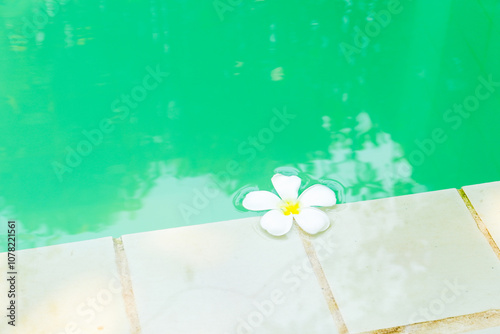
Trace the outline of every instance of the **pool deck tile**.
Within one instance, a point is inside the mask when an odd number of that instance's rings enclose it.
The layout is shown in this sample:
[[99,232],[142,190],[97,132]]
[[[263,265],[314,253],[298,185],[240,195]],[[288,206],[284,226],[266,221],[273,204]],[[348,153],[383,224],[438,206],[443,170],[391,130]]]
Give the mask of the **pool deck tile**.
[[333,222],[332,227],[320,235],[311,238],[322,267],[347,326],[354,333],[395,327],[419,322],[430,321],[500,308],[500,261],[479,229],[456,189],[446,190],[340,205],[328,212]]
[[[4,315],[0,328],[0,333],[11,334],[64,334],[71,333],[106,334],[124,334],[131,333],[122,295],[121,280],[118,272],[112,237],[26,250],[16,251],[16,290],[17,318],[15,327],[7,324],[7,319]],[[6,279],[1,279],[0,284],[2,310],[11,301],[7,297],[8,288]],[[8,270],[6,260],[0,263],[0,271],[5,274]],[[0,257],[5,260],[8,254],[2,253]]]
[[127,257],[141,328],[143,334],[171,333],[182,334],[232,334],[236,333],[285,334],[303,333],[330,334],[339,333],[314,274],[298,233],[294,230],[284,237],[274,238],[261,230],[258,217],[238,220],[128,235],[122,237],[125,253]]

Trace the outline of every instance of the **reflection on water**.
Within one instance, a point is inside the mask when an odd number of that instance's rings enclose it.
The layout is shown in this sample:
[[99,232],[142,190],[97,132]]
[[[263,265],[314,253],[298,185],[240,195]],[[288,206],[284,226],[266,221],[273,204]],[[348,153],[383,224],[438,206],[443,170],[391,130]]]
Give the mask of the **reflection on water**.
[[[224,14],[222,20],[211,2],[165,0],[147,3],[110,1],[84,2],[73,0],[45,1],[26,0],[0,5],[0,206],[3,217],[20,220],[20,248],[25,248],[108,235],[115,235],[245,217],[231,205],[234,192],[250,183],[266,189],[275,167],[293,166],[317,178],[336,179],[347,187],[346,201],[350,202],[498,180],[500,175],[500,154],[497,149],[500,100],[495,92],[456,130],[449,130],[448,139],[416,166],[408,155],[420,147],[415,143],[429,138],[436,127],[443,127],[443,113],[475,91],[479,74],[500,81],[498,62],[500,41],[492,37],[499,28],[483,16],[494,17],[500,12],[494,5],[435,3],[431,1],[404,4],[404,9],[349,62],[338,46],[342,43],[354,43],[358,29],[374,18],[372,14],[387,7],[387,1],[329,2],[247,1]],[[110,129],[62,179],[54,172],[54,162],[64,163],[70,149],[81,149],[87,133],[100,128],[101,121],[110,119]],[[147,77],[157,66],[167,75],[155,85]]]
[[332,131],[330,129],[329,117],[324,118],[324,127],[330,130],[332,141],[328,149],[328,155],[321,152],[316,154],[323,157],[316,158],[312,154],[309,162],[298,164],[301,168],[317,178],[338,178],[347,189],[346,196],[348,202],[380,198],[426,191],[427,187],[418,183],[411,177],[412,167],[405,157],[403,149],[399,144],[393,141],[390,135],[373,126],[369,114],[362,112],[355,117],[353,127]]

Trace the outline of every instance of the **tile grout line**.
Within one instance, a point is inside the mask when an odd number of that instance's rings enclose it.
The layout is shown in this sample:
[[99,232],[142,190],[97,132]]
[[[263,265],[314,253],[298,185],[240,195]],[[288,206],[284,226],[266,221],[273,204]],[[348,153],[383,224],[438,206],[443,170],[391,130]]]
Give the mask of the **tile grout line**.
[[122,287],[122,293],[124,300],[126,314],[129,320],[131,330],[131,334],[140,334],[141,332],[140,324],[134,294],[130,277],[130,273],[128,263],[123,244],[121,237],[117,239],[113,238],[114,250],[115,248],[116,261],[121,281]]
[[340,334],[349,334],[349,332],[341,314],[341,313],[325,274],[322,267],[314,247],[310,240],[309,236],[301,228],[297,226],[298,232],[306,253],[324,296],[331,314],[338,330]]
[[496,327],[500,325],[500,310],[496,309],[482,312],[452,317],[436,320],[389,328],[363,332],[359,334],[418,334],[422,333],[437,334],[447,333],[448,334],[454,334],[465,333],[474,330],[481,330]]
[[497,257],[500,259],[500,249],[492,237],[487,227],[475,209],[467,195],[463,189],[457,189],[458,192],[464,202],[477,225],[477,226],[487,240]]

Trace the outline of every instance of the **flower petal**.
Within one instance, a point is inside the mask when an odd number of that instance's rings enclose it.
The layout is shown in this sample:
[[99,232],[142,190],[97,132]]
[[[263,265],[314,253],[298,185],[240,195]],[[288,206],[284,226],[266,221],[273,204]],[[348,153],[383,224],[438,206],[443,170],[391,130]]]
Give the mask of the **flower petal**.
[[299,198],[299,202],[302,207],[321,206],[321,207],[326,206],[332,206],[336,204],[336,196],[333,190],[324,185],[317,184],[310,187],[303,191]]
[[280,236],[285,234],[290,231],[293,223],[293,215],[284,215],[281,210],[274,209],[268,212],[262,216],[261,221],[260,220],[261,225],[266,231],[275,236]]
[[299,214],[293,215],[298,225],[306,232],[310,234],[315,234],[323,231],[327,229],[330,225],[330,220],[326,213],[316,208],[303,208]]
[[242,204],[245,209],[253,211],[258,211],[276,209],[278,205],[281,200],[277,195],[268,191],[253,191],[248,193],[243,200]]
[[297,176],[286,176],[282,174],[275,174],[272,178],[272,182],[274,187],[279,195],[283,200],[296,200],[298,196],[298,191],[301,183],[301,179]]

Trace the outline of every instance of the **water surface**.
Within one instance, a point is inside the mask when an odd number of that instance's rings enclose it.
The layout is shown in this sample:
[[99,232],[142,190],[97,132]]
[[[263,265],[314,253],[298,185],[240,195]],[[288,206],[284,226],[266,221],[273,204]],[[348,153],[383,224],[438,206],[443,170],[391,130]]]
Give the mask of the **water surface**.
[[240,213],[233,205],[233,196],[242,186],[255,185],[268,190],[274,169],[285,166],[296,168],[317,179],[332,178],[345,185],[347,202],[373,199],[500,180],[499,122],[500,90],[500,7],[497,1],[355,1],[206,1],[174,0],[136,1],[19,0],[0,3],[0,218],[19,220],[18,248],[25,248],[245,217],[256,213]]

